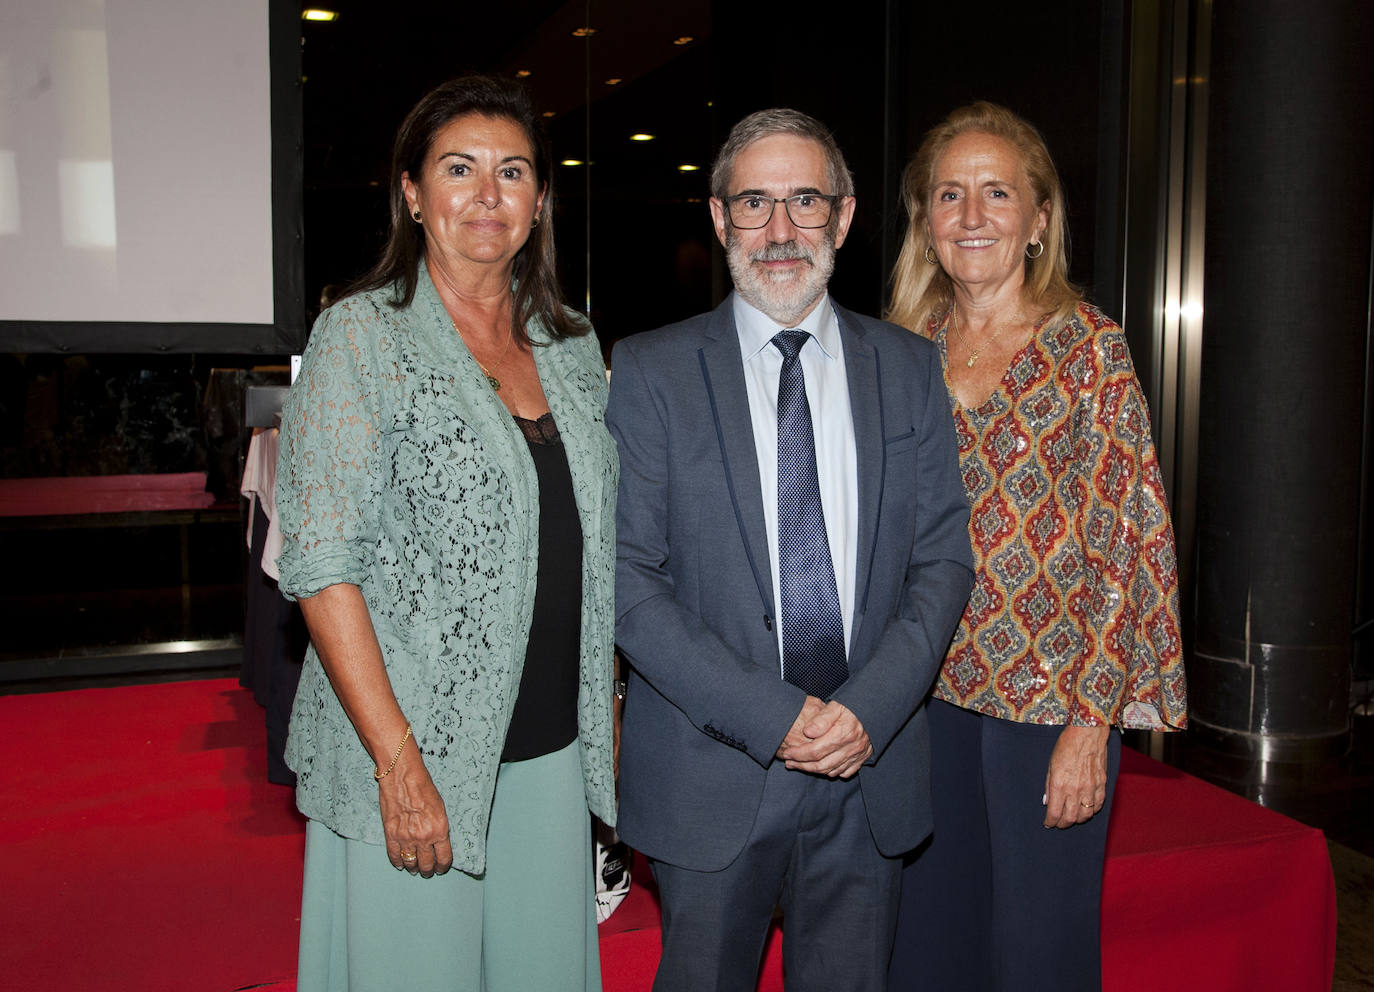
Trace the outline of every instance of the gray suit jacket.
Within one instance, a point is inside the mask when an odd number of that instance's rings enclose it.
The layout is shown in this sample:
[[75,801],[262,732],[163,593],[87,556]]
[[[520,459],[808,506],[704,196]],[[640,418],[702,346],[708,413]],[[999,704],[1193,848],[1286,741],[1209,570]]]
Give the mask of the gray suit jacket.
[[[615,348],[607,421],[621,456],[616,582],[617,642],[632,666],[622,732],[619,830],[625,841],[653,858],[693,870],[718,870],[735,860],[756,817],[768,765],[803,705],[805,692],[781,680],[771,573],[757,460],[731,297],[712,313],[623,340]],[[832,696],[856,714],[872,740],[876,756],[858,773],[870,827],[880,852],[894,856],[914,847],[930,832],[928,734],[923,703],[972,586],[967,499],[958,471],[954,428],[938,355],[930,342],[901,328],[837,308],[856,437],[859,509],[855,612],[849,653],[850,679]]]

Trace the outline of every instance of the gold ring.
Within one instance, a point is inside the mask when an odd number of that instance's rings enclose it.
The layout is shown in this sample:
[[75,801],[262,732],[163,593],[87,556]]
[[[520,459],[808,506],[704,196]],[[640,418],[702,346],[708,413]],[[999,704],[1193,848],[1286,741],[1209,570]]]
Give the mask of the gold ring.
[[412,862],[417,860],[417,853],[410,853],[402,852],[401,855],[402,860],[408,862]]
[[1082,802],[1080,805],[1085,808],[1092,809],[1097,805],[1093,802]]

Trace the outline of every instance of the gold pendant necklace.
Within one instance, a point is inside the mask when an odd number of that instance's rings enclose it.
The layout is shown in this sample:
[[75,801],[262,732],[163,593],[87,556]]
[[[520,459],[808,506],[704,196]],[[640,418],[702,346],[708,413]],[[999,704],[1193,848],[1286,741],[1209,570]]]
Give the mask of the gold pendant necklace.
[[969,356],[965,364],[970,369],[974,367],[982,351],[990,345],[1008,328],[1019,322],[1023,316],[1020,309],[977,349],[973,349],[959,327],[959,317],[957,309],[957,300],[952,304],[952,317],[951,322],[960,341],[969,352]]
[[478,361],[479,368],[482,372],[493,391],[499,392],[501,388],[501,381],[496,377]]
[[[502,386],[501,382],[477,357],[469,344],[468,350],[494,392],[499,392]],[[494,363],[493,368],[499,370],[506,357],[513,342],[513,327],[499,359]],[[455,330],[466,346],[466,340],[455,320],[451,316],[451,321]]]

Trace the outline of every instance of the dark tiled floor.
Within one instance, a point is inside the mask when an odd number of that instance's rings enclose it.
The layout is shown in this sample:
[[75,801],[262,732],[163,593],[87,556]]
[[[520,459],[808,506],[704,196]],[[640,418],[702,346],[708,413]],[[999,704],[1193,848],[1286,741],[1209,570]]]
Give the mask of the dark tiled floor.
[[1333,841],[1329,845],[1337,888],[1338,918],[1337,952],[1333,992],[1360,992],[1374,988],[1374,859]]

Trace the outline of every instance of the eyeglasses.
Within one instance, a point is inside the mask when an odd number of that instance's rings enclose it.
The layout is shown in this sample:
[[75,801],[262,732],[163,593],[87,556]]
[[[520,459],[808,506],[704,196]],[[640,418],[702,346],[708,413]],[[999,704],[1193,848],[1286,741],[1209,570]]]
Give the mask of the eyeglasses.
[[749,230],[762,228],[769,224],[777,203],[783,203],[788,217],[797,228],[809,229],[824,227],[830,220],[833,204],[838,196],[815,193],[803,193],[784,198],[777,198],[758,194],[746,193],[726,198],[724,202],[732,225],[738,229]]

